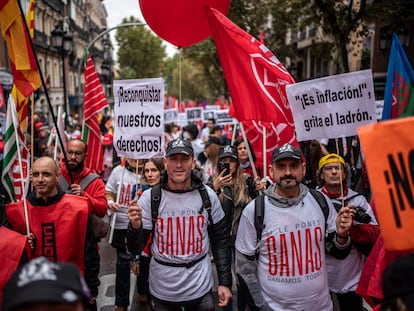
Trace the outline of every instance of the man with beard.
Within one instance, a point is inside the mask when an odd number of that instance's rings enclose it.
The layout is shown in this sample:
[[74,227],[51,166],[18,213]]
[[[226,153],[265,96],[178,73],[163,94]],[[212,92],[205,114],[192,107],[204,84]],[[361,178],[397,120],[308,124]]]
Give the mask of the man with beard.
[[[86,282],[91,292],[92,297],[89,301],[89,310],[96,310],[96,299],[100,282],[98,277],[100,260],[90,218],[88,214],[88,203],[86,198],[65,193],[56,185],[59,176],[57,164],[51,157],[41,157],[33,163],[30,178],[35,190],[29,194],[26,202],[22,201],[6,205],[7,222],[9,228],[23,235],[27,234],[26,223],[28,223],[30,229],[29,242],[31,248],[28,252],[29,259],[45,256],[52,262],[70,262],[76,265],[85,277]],[[0,274],[6,273],[0,267]],[[27,208],[27,214],[23,211]]]
[[[99,217],[104,217],[107,210],[107,205],[105,185],[100,176],[94,173],[85,165],[85,161],[87,154],[87,144],[80,139],[73,139],[68,142],[66,152],[68,162],[67,166],[63,158],[60,160],[60,172],[59,185],[63,191],[79,196],[86,197],[88,201],[90,210],[89,211]],[[81,182],[87,178],[89,179],[86,186]]]
[[[341,208],[337,216],[332,203],[325,201],[323,196],[318,197],[301,183],[306,171],[306,165],[303,161],[303,155],[299,148],[287,143],[275,149],[272,155],[272,163],[269,168],[275,184],[264,191],[264,198],[260,197],[249,203],[242,213],[236,238],[236,271],[239,284],[252,310],[308,310],[313,311],[332,310],[332,303],[329,292],[326,264],[326,252],[337,258],[345,258],[351,250],[351,243],[348,232],[352,223],[354,210],[347,206]],[[257,226],[256,201],[263,199],[263,221],[260,227]],[[324,209],[329,210],[329,215],[325,215]],[[261,228],[261,235],[256,229]]]

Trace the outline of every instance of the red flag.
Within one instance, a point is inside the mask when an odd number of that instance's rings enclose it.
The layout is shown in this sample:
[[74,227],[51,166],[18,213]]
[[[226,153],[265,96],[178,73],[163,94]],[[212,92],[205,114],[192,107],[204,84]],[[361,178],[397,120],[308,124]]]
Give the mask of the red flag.
[[290,127],[292,132],[294,124],[292,115],[287,98],[285,90],[286,85],[294,82],[293,78],[274,55],[262,44],[253,37],[234,24],[226,17],[217,10],[210,8],[207,11],[209,23],[230,93],[232,97],[234,116],[238,121],[255,120],[274,122],[275,124],[284,123]]
[[99,125],[97,115],[99,111],[108,106],[107,100],[97,74],[93,62],[89,53],[88,52],[87,59],[84,71],[84,78],[85,82],[84,93],[84,123],[82,139],[88,144],[88,154],[86,160],[86,166],[90,168],[93,171],[100,173],[103,171],[103,149]]

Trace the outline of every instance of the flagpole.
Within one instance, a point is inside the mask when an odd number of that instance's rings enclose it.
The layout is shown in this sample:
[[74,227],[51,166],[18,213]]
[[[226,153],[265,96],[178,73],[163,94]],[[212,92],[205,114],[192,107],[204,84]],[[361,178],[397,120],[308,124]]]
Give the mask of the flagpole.
[[[34,152],[34,96],[32,93],[31,102],[31,133],[30,137],[31,141],[30,156],[30,168],[34,167],[33,166]],[[31,184],[31,190],[33,190],[33,184]]]
[[[111,244],[113,239],[114,232],[117,215],[117,211],[114,211],[111,219],[110,228],[110,232],[108,240],[108,243]],[[116,202],[116,204],[119,204],[119,202],[121,194],[121,189],[123,184],[126,167],[124,166],[122,169],[120,184],[117,191]]]
[[254,180],[256,180],[257,176],[257,172],[255,167],[252,155],[245,132],[244,127],[241,121],[240,124],[239,122],[240,127],[244,142],[245,142],[246,148],[248,152],[248,154],[250,165],[252,169]]
[[27,235],[29,236],[30,234],[30,229],[28,215],[28,211],[26,199],[26,193],[24,177],[23,170],[22,160],[20,150],[20,139],[18,131],[18,126],[20,129],[20,126],[17,120],[17,113],[14,101],[13,94],[9,94],[9,105],[8,109],[12,109],[12,117],[15,135],[16,144],[16,148],[18,157],[20,172],[21,181],[22,187],[22,196],[24,208],[24,214],[26,226]]
[[263,178],[265,178],[267,174],[266,175],[267,159],[267,131],[266,126],[262,124],[263,130]]
[[[57,127],[57,120],[55,115],[53,111],[53,109],[46,84],[45,81],[39,62],[36,51],[35,51],[33,42],[32,40],[28,40],[34,57],[35,59],[38,71],[41,81],[43,87],[45,92],[46,100],[48,104],[50,113],[51,113],[53,121],[56,127]],[[24,22],[24,28],[26,33],[30,38],[30,33],[26,22]],[[65,150],[62,150],[63,156],[64,156],[65,164],[68,165],[68,161],[67,157],[66,152]],[[24,16],[24,14],[20,1],[17,1],[21,15],[22,16]],[[58,136],[61,146],[63,146],[63,143],[62,138],[59,132],[58,131]],[[72,184],[73,182],[73,178],[72,174],[69,169],[68,171],[71,182]]]

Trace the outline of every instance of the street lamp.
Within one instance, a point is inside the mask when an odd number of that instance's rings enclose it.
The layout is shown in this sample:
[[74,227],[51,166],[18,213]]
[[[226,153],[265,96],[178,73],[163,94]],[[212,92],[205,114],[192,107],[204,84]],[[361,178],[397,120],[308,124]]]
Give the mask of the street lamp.
[[56,48],[59,52],[61,57],[62,64],[63,84],[63,100],[65,115],[65,125],[69,124],[68,123],[68,116],[69,112],[67,100],[66,74],[66,65],[65,63],[66,57],[72,50],[72,44],[73,40],[72,36],[68,34],[66,24],[64,26],[63,22],[59,22],[55,29],[51,32],[52,46]]

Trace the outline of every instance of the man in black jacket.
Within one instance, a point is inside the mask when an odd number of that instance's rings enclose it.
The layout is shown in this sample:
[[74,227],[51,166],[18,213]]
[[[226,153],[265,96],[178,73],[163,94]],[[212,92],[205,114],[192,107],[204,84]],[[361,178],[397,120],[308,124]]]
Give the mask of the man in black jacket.
[[[127,235],[127,242],[129,250],[133,255],[139,255],[149,236],[153,233],[151,249],[152,257],[150,267],[149,284],[152,298],[151,305],[152,309],[157,311],[186,310],[215,311],[212,293],[213,279],[211,262],[208,253],[210,245],[215,261],[219,281],[218,292],[219,299],[218,306],[222,307],[227,305],[232,297],[231,288],[230,250],[226,244],[227,238],[224,214],[218,199],[213,190],[203,185],[201,181],[192,173],[195,163],[193,149],[189,141],[178,139],[168,143],[165,162],[166,169],[160,181],[160,196],[153,195],[154,189],[145,191],[138,202],[131,201],[128,211],[130,222]],[[159,199],[159,205],[156,219],[152,220],[151,205],[153,199]],[[201,199],[203,195],[208,195],[206,200]],[[211,201],[206,205],[202,203],[207,201]]]
[[[91,221],[88,215],[88,201],[84,197],[66,194],[57,186],[58,175],[58,168],[56,163],[51,157],[42,157],[34,162],[31,172],[31,181],[35,190],[29,194],[26,202],[22,201],[6,205],[7,219],[2,222],[8,221],[8,227],[22,234],[27,234],[27,225],[30,229],[29,242],[32,249],[30,258],[45,256],[51,261],[70,262],[77,265],[84,274],[86,282],[91,292],[90,309],[96,310],[96,298],[100,282],[98,277],[100,257],[97,248],[97,244],[93,232]],[[26,218],[25,211],[26,207],[28,212]]]

